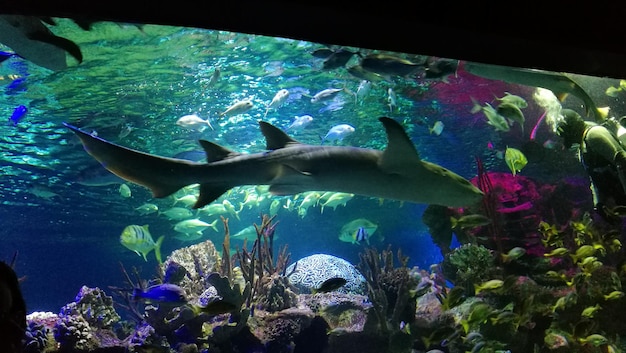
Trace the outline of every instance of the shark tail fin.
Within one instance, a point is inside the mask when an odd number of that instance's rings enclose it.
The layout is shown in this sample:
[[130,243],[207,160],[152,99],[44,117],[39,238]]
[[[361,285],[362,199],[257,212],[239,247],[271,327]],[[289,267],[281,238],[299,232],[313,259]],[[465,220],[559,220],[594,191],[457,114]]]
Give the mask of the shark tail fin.
[[[78,136],[86,151],[108,170],[114,174],[124,179],[149,188],[155,198],[162,198],[172,194],[188,184],[182,181],[184,176],[190,174],[190,170],[195,163],[179,159],[160,157],[130,149],[120,146],[83,131],[71,125],[63,123]],[[164,174],[164,170],[169,172]]]
[[154,250],[155,252],[155,256],[159,264],[161,264],[162,263],[161,246],[164,239],[164,236],[160,236],[157,240],[155,244]]

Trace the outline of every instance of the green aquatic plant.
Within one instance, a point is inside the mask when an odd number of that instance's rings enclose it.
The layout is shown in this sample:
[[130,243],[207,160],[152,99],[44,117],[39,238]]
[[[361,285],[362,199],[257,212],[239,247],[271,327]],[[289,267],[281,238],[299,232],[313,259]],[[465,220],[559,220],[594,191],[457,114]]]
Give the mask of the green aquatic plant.
[[[618,232],[611,229],[605,229],[587,213],[578,219],[573,219],[561,226],[541,221],[538,228],[545,251],[529,275],[544,285],[540,285],[528,279],[523,287],[518,279],[518,284],[510,287],[502,293],[496,295],[496,301],[512,300],[519,322],[513,321],[516,332],[520,335],[536,336],[539,329],[544,330],[542,342],[532,342],[538,346],[543,346],[553,351],[583,352],[614,352],[618,349],[621,333],[626,331],[626,326],[620,318],[620,314],[626,307],[621,279],[614,264],[619,262],[622,250]],[[482,333],[489,337],[488,327],[480,327]],[[532,302],[528,303],[522,302],[522,298],[527,298]],[[505,339],[511,343],[515,340]]]
[[491,250],[481,245],[469,244],[465,244],[446,255],[443,260],[441,266],[443,274],[448,280],[456,285],[461,285],[470,291],[475,285],[494,278],[500,273],[499,269],[495,267],[495,261]]

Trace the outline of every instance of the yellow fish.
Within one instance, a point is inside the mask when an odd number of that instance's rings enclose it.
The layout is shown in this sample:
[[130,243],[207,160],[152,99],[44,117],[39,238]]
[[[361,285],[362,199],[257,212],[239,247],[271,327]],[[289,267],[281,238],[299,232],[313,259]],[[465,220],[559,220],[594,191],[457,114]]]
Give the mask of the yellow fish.
[[521,171],[526,165],[528,161],[525,155],[519,150],[511,147],[507,147],[506,149],[504,158],[507,165],[511,171],[514,176],[516,173]]
[[482,291],[487,291],[496,290],[502,288],[504,284],[504,281],[496,279],[492,280],[490,280],[480,284],[476,284],[474,285],[475,289],[475,293],[476,295],[480,293]]
[[155,255],[158,262],[162,262],[160,249],[164,238],[164,236],[159,237],[155,243],[148,229],[148,225],[138,226],[140,225],[129,225],[122,231],[120,238],[120,243],[125,247],[133,251],[139,255],[142,255],[145,261],[147,261],[146,255],[153,250],[155,251]]

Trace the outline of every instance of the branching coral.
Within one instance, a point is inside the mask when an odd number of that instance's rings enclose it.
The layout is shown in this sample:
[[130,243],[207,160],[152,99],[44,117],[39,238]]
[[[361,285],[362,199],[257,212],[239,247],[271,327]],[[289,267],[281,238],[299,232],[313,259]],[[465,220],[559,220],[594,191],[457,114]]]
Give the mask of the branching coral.
[[407,266],[408,257],[403,256],[399,249],[397,255],[401,265],[398,269],[394,267],[393,253],[390,248],[379,253],[373,248],[369,248],[360,254],[360,262],[358,268],[364,276],[368,284],[368,294],[373,306],[377,326],[382,334],[386,335],[399,330],[401,326],[413,324],[415,317],[416,301],[410,292],[418,285],[414,277],[410,275],[410,271]]
[[272,223],[274,218],[263,214],[261,225],[255,225],[257,237],[250,252],[246,250],[245,246],[236,254],[243,276],[247,282],[251,284],[251,291],[247,304],[249,308],[254,301],[258,308],[272,312],[292,307],[296,304],[295,288],[289,282],[286,271],[290,256],[287,252],[287,245],[281,248],[274,262],[273,247],[273,238],[277,223]]

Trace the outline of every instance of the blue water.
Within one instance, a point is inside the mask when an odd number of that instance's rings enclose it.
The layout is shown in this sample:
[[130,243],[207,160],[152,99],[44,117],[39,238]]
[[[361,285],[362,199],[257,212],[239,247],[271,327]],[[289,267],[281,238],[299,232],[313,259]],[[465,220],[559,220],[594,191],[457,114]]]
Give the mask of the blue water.
[[[119,235],[127,224],[148,224],[154,238],[164,234],[163,256],[178,248],[211,238],[220,249],[221,234],[208,229],[202,239],[187,243],[174,239],[173,222],[157,214],[141,215],[133,209],[147,202],[156,203],[162,211],[173,205],[171,199],[154,199],[146,188],[129,184],[133,196],[124,199],[118,192],[119,185],[87,186],[78,184],[81,169],[94,164],[74,135],[61,124],[70,123],[120,145],[163,156],[199,149],[197,139],[211,140],[236,151],[257,152],[265,148],[256,121],[264,118],[265,106],[281,87],[292,91],[292,99],[276,110],[270,110],[266,120],[280,127],[287,127],[296,115],[312,114],[315,122],[294,137],[304,143],[318,144],[332,125],[348,123],[357,128],[354,134],[345,138],[342,145],[384,149],[386,140],[377,117],[388,116],[404,123],[422,158],[450,169],[469,179],[476,175],[475,157],[480,157],[491,171],[509,172],[504,162],[497,157],[498,150],[523,143],[542,111],[534,105],[528,108],[524,136],[516,125],[508,134],[494,131],[481,114],[472,115],[470,95],[487,102],[507,91],[519,93],[531,101],[532,89],[477,79],[462,73],[446,82],[396,78],[393,82],[377,82],[363,103],[355,106],[352,95],[344,93],[330,106],[310,104],[310,96],[323,89],[345,87],[355,92],[359,82],[342,68],[331,71],[320,70],[321,61],[310,54],[321,44],[216,31],[147,25],[142,29],[101,22],[87,33],[69,21],[60,20],[54,33],[74,40],[82,48],[85,59],[79,66],[70,60],[69,69],[54,73],[15,57],[0,65],[0,114],[7,119],[18,105],[26,105],[30,111],[17,125],[0,123],[0,191],[0,259],[9,260],[15,251],[19,252],[16,270],[23,279],[22,287],[29,311],[58,311],[61,306],[72,300],[82,285],[104,288],[124,285],[121,265],[128,269],[138,267],[145,278],[154,276],[157,263],[152,253],[147,262],[120,244]],[[356,196],[345,205],[319,213],[319,207],[312,207],[304,218],[282,209],[278,214],[277,245],[288,244],[292,261],[318,252],[336,255],[356,264],[363,246],[339,241],[338,232],[345,223],[360,217],[377,223],[385,241],[371,241],[378,248],[400,249],[410,257],[409,266],[427,267],[443,259],[420,218],[426,205],[384,201]],[[555,181],[568,173],[581,174],[574,156],[567,151],[548,149],[546,162],[530,163],[523,174],[545,181]],[[179,117],[191,114],[208,117],[218,129],[192,133],[174,124]],[[217,113],[237,100],[252,99],[256,107],[248,113],[216,122]],[[268,208],[243,209],[240,220],[229,217],[232,230],[260,222],[259,215]],[[398,94],[397,108],[390,112],[386,92],[391,86]],[[437,119],[445,123],[443,134],[437,136],[428,132]],[[537,133],[539,143],[555,137],[545,125]],[[209,88],[210,77],[218,66],[222,73],[219,82]],[[49,199],[43,198],[38,190],[56,193]],[[126,126],[133,127],[127,137],[120,137]],[[243,198],[237,197],[231,201],[236,204]]]

